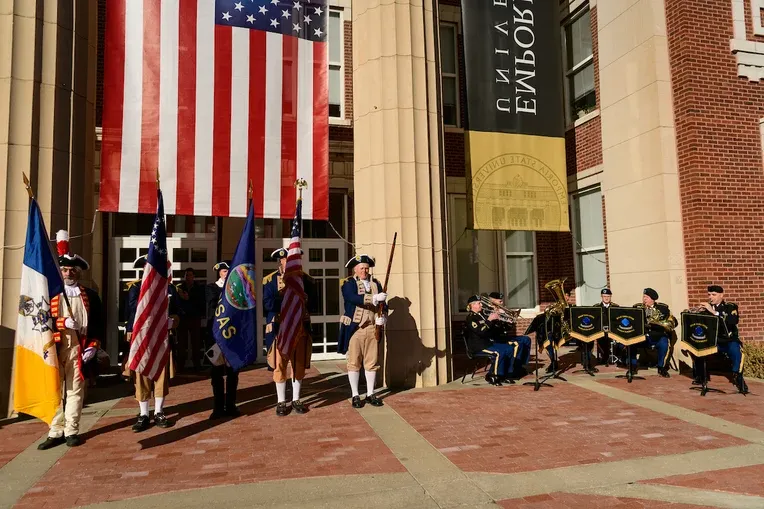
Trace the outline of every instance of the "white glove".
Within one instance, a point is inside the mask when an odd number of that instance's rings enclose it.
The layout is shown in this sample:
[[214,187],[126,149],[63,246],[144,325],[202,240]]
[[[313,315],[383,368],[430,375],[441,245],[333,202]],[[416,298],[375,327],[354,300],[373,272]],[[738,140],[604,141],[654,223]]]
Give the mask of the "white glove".
[[378,304],[386,301],[387,295],[386,293],[382,292],[383,293],[376,294],[372,296],[373,305],[377,305]]
[[386,324],[386,317],[382,316],[376,318],[375,323],[378,326],[385,326]]
[[74,330],[79,330],[80,326],[76,321],[71,318],[66,318],[64,324],[64,325],[67,329]]
[[82,362],[85,363],[92,359],[95,355],[97,350],[95,347],[89,347],[87,348],[86,348],[82,356]]

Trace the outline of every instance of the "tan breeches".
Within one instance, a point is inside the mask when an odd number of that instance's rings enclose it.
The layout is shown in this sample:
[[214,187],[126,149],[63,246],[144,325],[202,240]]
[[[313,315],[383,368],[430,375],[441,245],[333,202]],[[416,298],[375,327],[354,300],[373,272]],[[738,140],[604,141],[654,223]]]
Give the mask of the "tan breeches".
[[59,374],[66,405],[60,404],[50,426],[49,437],[56,437],[77,435],[79,431],[79,423],[85,396],[85,383],[81,378],[79,365],[80,349],[79,343],[75,336],[67,331],[61,334],[61,342],[58,346],[57,351],[59,363]]
[[170,378],[168,373],[169,363],[163,369],[160,376],[156,382],[138,373],[135,373],[135,396],[137,401],[148,401],[152,396],[157,397],[165,397],[169,394]]
[[376,340],[374,323],[372,322],[356,331],[351,338],[349,343],[347,355],[347,367],[348,371],[360,371],[361,367],[366,371],[375,371],[379,369],[378,360],[378,341]]
[[276,346],[276,341],[274,341],[268,354],[269,358],[268,363],[274,368],[273,377],[274,382],[279,383],[285,382],[287,378],[287,367],[290,362],[292,365],[292,379],[300,381],[304,379],[307,364],[309,363],[308,354],[308,348],[312,348],[312,344],[306,344],[310,339],[307,335],[303,333],[298,340],[293,353],[291,359],[283,356]]

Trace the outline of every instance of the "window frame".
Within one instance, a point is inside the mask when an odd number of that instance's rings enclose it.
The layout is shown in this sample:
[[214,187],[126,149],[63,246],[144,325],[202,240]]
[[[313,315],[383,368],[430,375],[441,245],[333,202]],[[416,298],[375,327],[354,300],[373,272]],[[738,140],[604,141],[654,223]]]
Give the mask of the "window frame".
[[[600,205],[602,202],[602,191],[601,184],[597,183],[577,190],[570,194],[569,200],[570,206],[571,228],[574,259],[575,291],[577,303],[581,302],[583,297],[580,288],[587,283],[584,278],[583,269],[582,256],[590,254],[603,254],[603,262],[607,260],[606,246],[604,242],[605,233],[604,212],[602,216],[603,220],[602,224],[603,232],[603,245],[585,247],[583,244],[579,245],[581,237],[580,216],[580,197],[595,192],[599,192],[600,196]],[[605,279],[603,288],[608,284],[607,277],[607,265],[605,262]],[[595,288],[592,284],[592,290]]]
[[459,23],[448,21],[440,21],[438,34],[440,39],[440,29],[444,27],[453,28],[454,57],[454,73],[444,73],[442,66],[442,44],[438,44],[441,52],[440,65],[441,91],[441,102],[443,102],[443,78],[453,78],[455,82],[456,124],[448,124],[443,118],[443,126],[446,128],[461,128],[461,95],[460,84],[459,45],[459,38],[460,28]]
[[[571,26],[587,13],[591,13],[590,7],[587,2],[565,19],[561,26],[562,51],[564,67],[564,86],[565,108],[566,123],[569,125],[573,124],[579,117],[575,115],[574,106],[575,99],[574,95],[574,91],[571,83],[575,76],[581,73],[590,66],[594,65],[593,53],[594,48],[589,56],[574,64],[568,61],[568,51],[570,42],[567,36],[567,28]],[[596,110],[596,82],[593,91],[595,95],[595,105],[592,111]]]
[[[538,262],[537,239],[536,231],[530,231],[532,242],[532,251],[514,252],[508,252],[507,248],[505,235],[507,231],[497,233],[501,247],[502,258],[501,269],[503,272],[501,279],[503,287],[502,290],[506,298],[510,285],[509,280],[509,272],[507,268],[507,261],[510,256],[518,257],[531,255],[532,259],[532,272],[531,277],[534,287],[534,294],[535,302],[532,307],[525,307],[521,308],[521,317],[523,313],[536,313],[540,308],[540,293],[538,277]],[[511,230],[514,231],[527,231],[525,230]]]
[[[329,23],[327,19],[327,73],[335,69],[339,71],[340,79],[340,116],[335,116],[329,115],[329,123],[344,124],[346,111],[345,76],[345,52],[344,29],[344,11],[341,7],[329,6],[329,17],[336,16],[338,18],[340,30],[339,39],[340,43],[339,62],[331,61],[331,52],[328,47],[330,39],[329,35]],[[328,81],[328,74],[327,77],[327,86],[329,86]]]

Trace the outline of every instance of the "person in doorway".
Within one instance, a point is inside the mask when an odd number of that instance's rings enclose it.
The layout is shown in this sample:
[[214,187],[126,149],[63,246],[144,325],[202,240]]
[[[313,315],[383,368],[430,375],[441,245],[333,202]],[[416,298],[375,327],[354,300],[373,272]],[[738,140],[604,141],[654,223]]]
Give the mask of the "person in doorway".
[[180,299],[180,304],[184,312],[180,319],[177,338],[177,357],[179,370],[184,368],[188,357],[187,349],[190,342],[190,355],[193,367],[196,371],[201,368],[201,321],[205,308],[205,289],[195,282],[195,269],[188,267],[184,273],[184,280],[176,286],[177,292]]

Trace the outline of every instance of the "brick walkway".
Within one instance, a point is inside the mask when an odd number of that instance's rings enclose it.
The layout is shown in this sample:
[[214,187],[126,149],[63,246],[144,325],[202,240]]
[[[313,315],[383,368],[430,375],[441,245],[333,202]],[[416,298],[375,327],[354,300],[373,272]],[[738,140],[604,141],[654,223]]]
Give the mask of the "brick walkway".
[[[702,396],[688,389],[690,380],[675,374],[668,380],[651,375],[632,384],[613,378],[613,367],[594,377],[565,373],[570,382],[554,381],[554,387],[536,391],[520,384],[498,388],[486,386],[480,375],[467,383],[386,395],[386,407],[354,410],[348,402],[349,388],[341,365],[326,362],[309,370],[302,391],[312,410],[306,415],[276,416],[273,385],[268,371],[259,368],[241,374],[238,399],[243,416],[234,420],[208,421],[212,401],[209,380],[196,375],[177,379],[164,406],[175,426],[136,434],[130,430],[138,408],[131,396],[103,401],[85,408],[92,420],[81,448],[36,451],[47,427],[35,420],[0,423],[0,478],[7,478],[9,487],[0,499],[0,507],[65,508],[104,503],[106,508],[137,496],[151,496],[127,503],[148,507],[207,507],[211,496],[229,507],[254,507],[274,500],[293,505],[337,506],[362,500],[369,507],[448,507],[455,505],[537,509],[577,507],[629,508],[764,507],[764,412],[760,398],[764,385],[752,381],[749,397],[733,394],[728,383],[727,394]],[[619,397],[633,393],[648,397],[635,405]],[[704,419],[683,416],[683,408],[701,413]],[[112,389],[125,395],[126,386]]]

